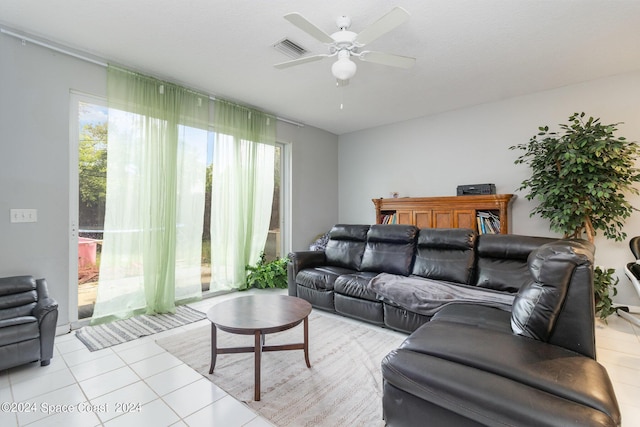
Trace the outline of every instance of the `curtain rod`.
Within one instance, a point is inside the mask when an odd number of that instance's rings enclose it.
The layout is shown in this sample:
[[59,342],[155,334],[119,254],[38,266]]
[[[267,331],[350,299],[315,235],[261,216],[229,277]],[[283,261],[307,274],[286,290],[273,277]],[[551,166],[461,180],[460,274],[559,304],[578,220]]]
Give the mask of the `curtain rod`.
[[[107,68],[109,63],[95,59],[89,57],[69,50],[61,47],[56,46],[46,42],[8,30],[4,28],[0,28],[0,33],[22,40],[23,45],[27,42],[73,57],[91,63]],[[300,127],[305,127],[302,123],[276,116],[275,116],[277,120]],[[209,94],[209,99],[213,100],[217,99],[213,96]]]
[[52,45],[39,40],[34,39],[30,37],[7,30],[3,28],[0,28],[0,33],[6,34],[13,37],[20,39],[25,45],[25,42],[29,42],[39,46],[44,47],[57,52],[61,53],[89,62],[105,67],[107,67],[107,63],[94,59],[82,55],[57,46]]

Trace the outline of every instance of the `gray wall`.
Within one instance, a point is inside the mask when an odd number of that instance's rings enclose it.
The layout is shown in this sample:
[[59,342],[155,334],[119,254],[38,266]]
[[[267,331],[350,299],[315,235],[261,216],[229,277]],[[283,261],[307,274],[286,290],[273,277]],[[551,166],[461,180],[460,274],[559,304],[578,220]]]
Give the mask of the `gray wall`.
[[[60,302],[59,326],[69,323],[69,283],[75,276],[69,272],[69,122],[70,89],[101,94],[106,92],[106,72],[101,67],[30,44],[22,45],[20,40],[0,34],[0,237],[0,276],[28,274],[48,279],[51,294]],[[38,219],[37,223],[10,223],[9,211],[13,208],[37,208]]]
[[292,178],[290,182],[291,188],[291,198],[290,215],[292,219],[292,229],[291,250],[308,250],[310,243],[320,234],[327,232],[338,220],[338,137],[325,131],[311,127],[295,127],[280,123],[278,130],[278,139],[282,142],[292,142],[291,170]]
[[[516,193],[518,197],[513,205],[512,233],[551,236],[547,222],[528,216],[535,204],[524,199],[525,193],[515,192],[519,185],[530,173],[526,166],[513,164],[520,152],[508,150],[510,146],[527,142],[537,131],[538,126],[547,125],[557,130],[557,123],[566,123],[571,113],[584,111],[589,115],[602,118],[603,123],[625,122],[619,128],[618,135],[640,142],[640,72],[636,72],[464,109],[343,135],[339,139],[340,176],[339,221],[349,223],[369,223],[375,221],[372,198],[389,197],[390,192],[399,192],[400,197],[455,195],[457,184],[496,183],[497,193]],[[626,242],[612,242],[598,237],[596,261],[600,265],[617,269],[620,280],[618,301],[640,306],[640,300],[623,272],[624,264],[634,260]],[[635,212],[627,222],[625,229],[629,237],[640,234],[640,212]],[[629,199],[635,207],[640,208],[640,198],[633,196]]]
[[[70,243],[70,220],[69,201],[75,194],[70,194],[70,145],[69,128],[70,92],[75,91],[101,97],[106,97],[106,68],[29,43],[22,45],[21,40],[0,33],[0,277],[25,274],[47,278],[51,293],[60,303],[59,326],[67,325],[78,308],[70,306],[71,295],[77,288],[76,272],[69,269],[69,256],[76,256],[76,246]],[[337,163],[338,143],[337,136],[315,128],[278,124],[279,139],[290,144],[293,165],[291,190],[294,200],[290,209],[293,217],[290,241],[296,249],[304,249],[315,236],[337,221],[338,213]],[[9,211],[13,208],[34,208],[38,210],[38,223],[10,223]]]

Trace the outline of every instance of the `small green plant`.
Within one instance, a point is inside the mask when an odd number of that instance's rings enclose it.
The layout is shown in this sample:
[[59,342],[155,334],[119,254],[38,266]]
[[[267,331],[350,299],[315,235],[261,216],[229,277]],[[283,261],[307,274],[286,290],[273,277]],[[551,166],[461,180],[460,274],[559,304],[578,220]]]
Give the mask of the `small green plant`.
[[265,261],[265,254],[262,252],[258,261],[254,266],[247,265],[245,268],[248,272],[247,278],[245,284],[238,289],[245,290],[252,288],[266,289],[267,288],[287,288],[287,268],[288,258],[281,258],[268,262]]
[[596,266],[594,270],[594,283],[595,305],[595,312],[602,319],[606,321],[605,319],[616,311],[611,298],[617,295],[617,290],[616,286],[619,282],[619,278],[615,277],[615,269],[612,268],[606,269]]

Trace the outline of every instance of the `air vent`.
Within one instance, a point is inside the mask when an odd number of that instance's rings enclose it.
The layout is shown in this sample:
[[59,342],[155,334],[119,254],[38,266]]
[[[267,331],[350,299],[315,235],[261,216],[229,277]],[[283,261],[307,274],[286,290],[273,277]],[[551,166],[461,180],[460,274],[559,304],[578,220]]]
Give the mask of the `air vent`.
[[284,54],[291,58],[296,59],[301,57],[308,52],[306,49],[301,46],[290,40],[285,38],[273,45],[274,48]]

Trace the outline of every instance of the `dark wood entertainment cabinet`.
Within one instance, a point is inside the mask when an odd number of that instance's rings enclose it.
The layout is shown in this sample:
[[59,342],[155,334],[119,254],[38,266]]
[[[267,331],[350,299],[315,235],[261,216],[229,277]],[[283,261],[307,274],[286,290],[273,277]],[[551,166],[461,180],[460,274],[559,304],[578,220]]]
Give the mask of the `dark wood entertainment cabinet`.
[[[391,223],[415,225],[420,228],[470,228],[482,233],[493,233],[508,234],[510,230],[510,205],[516,197],[512,194],[479,195],[403,198],[387,198],[373,199],[376,211],[376,224]],[[490,217],[495,226],[492,230],[484,221]]]

